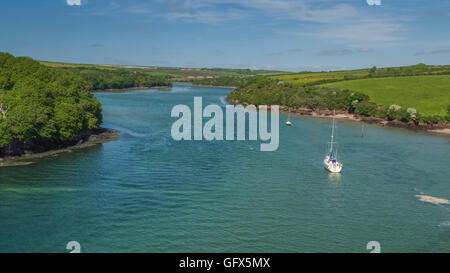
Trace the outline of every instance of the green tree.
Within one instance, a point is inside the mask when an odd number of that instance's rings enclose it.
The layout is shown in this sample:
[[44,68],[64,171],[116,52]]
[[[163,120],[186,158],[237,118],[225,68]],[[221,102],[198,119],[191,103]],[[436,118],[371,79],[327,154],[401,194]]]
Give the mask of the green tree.
[[75,74],[46,67],[27,57],[14,58],[11,54],[0,53],[0,112],[0,156],[14,147],[20,147],[24,145],[28,147],[37,147],[46,143],[59,143],[69,140],[75,139],[81,134],[87,133],[98,128],[102,121],[101,106],[98,100],[89,93],[93,86]]

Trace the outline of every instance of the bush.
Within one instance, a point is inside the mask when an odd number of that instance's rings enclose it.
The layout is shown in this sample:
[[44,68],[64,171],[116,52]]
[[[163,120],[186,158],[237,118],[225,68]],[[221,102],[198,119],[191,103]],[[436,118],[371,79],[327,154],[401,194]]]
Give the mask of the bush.
[[377,112],[377,106],[375,103],[367,101],[361,101],[363,102],[358,102],[355,108],[355,113],[360,115],[369,116],[375,116]]
[[438,115],[421,115],[420,118],[420,122],[428,124],[433,124],[444,123],[446,119]]
[[390,120],[396,120],[400,121],[407,122],[410,120],[409,113],[400,106],[398,105],[391,105],[388,109],[387,114],[387,118]]

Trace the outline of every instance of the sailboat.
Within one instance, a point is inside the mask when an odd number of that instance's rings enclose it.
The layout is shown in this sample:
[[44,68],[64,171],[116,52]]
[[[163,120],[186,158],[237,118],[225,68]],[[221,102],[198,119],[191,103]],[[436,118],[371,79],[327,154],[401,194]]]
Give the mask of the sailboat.
[[286,122],[286,126],[291,126],[292,124],[290,120],[290,112],[289,110],[288,117],[288,118]]
[[328,153],[325,157],[324,162],[324,166],[329,172],[334,173],[340,173],[342,169],[343,165],[343,164],[338,161],[337,158],[337,154],[335,150],[334,149],[333,144],[335,144],[334,139],[335,119],[335,113],[333,110],[333,114],[332,127],[331,136],[330,147]]

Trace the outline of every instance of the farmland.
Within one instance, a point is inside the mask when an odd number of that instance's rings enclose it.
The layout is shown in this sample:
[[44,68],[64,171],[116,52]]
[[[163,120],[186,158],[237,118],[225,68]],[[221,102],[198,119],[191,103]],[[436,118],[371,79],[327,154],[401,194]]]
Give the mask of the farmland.
[[447,108],[450,103],[450,75],[438,75],[436,76],[417,76],[395,77],[365,79],[346,81],[325,84],[322,86],[333,86],[342,89],[347,89],[364,93],[368,95],[373,102],[380,105],[389,106],[396,103],[404,108],[415,108],[420,112],[426,114],[435,114],[443,116],[447,115]]
[[292,74],[276,75],[270,77],[270,78],[285,82],[297,84],[316,84],[326,82],[330,82],[339,81],[351,78],[351,79],[356,78],[363,78],[369,75],[369,69],[364,69],[362,70],[339,71],[325,72],[308,72]]
[[375,67],[364,69],[336,71],[320,72],[303,72],[278,75],[273,75],[269,78],[293,84],[310,85],[322,84],[332,82],[369,78],[390,77],[437,75],[450,75],[450,65],[435,65],[417,64],[413,65],[400,67],[391,67],[379,68]]
[[72,70],[82,70],[91,69],[115,71],[120,70],[126,70],[145,73],[152,76],[159,76],[169,78],[173,81],[190,81],[216,77],[237,77],[259,75],[272,75],[281,74],[287,72],[272,70],[262,70],[240,69],[214,68],[192,68],[170,67],[146,66],[113,65],[87,64],[80,64],[59,62],[39,61],[43,65],[59,69]]

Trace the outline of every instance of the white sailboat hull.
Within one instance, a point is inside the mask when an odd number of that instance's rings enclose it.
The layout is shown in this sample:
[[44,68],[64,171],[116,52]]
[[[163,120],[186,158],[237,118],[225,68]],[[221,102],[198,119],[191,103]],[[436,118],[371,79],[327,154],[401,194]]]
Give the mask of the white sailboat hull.
[[333,162],[329,160],[329,156],[326,156],[324,160],[324,168],[330,172],[333,173],[340,173],[342,170],[343,164],[336,161],[336,163],[333,163]]

